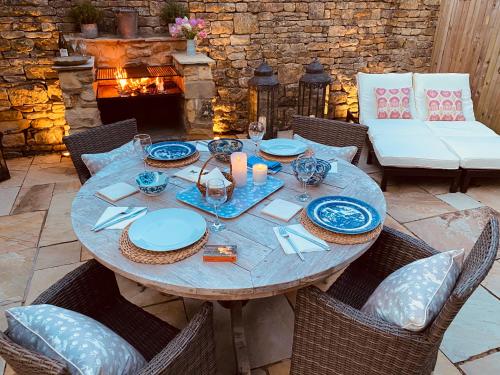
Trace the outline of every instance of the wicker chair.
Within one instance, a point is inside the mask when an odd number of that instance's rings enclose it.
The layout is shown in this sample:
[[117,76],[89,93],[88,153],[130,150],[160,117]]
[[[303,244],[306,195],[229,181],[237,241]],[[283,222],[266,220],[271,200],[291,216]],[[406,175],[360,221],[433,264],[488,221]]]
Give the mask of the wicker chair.
[[498,243],[498,221],[494,218],[489,221],[466,260],[462,271],[451,295],[433,322],[422,332],[413,332],[405,330],[366,314],[359,310],[381,281],[395,270],[411,262],[438,253],[419,240],[389,228],[385,227],[375,245],[356,261],[352,263],[330,289],[324,293],[313,287],[300,290],[297,297],[294,339],[291,366],[291,374],[297,375],[314,374],[328,375],[332,374],[359,375],[371,374],[392,375],[431,374],[435,366],[438,350],[445,331],[462,306],[487,274],[493,263],[497,253]]
[[295,133],[310,140],[327,145],[339,147],[352,146],[356,146],[358,150],[351,163],[357,165],[365,143],[368,127],[364,125],[320,118],[314,118],[296,115],[292,119],[292,128]]
[[104,125],[64,137],[63,140],[70,154],[77,173],[82,184],[86,182],[90,177],[90,173],[81,159],[82,154],[91,153],[101,153],[110,151],[132,140],[137,133],[137,124],[135,118]]
[[[216,373],[212,318],[212,305],[206,302],[185,328],[180,331],[131,303],[121,296],[113,273],[92,259],[67,275],[38,297],[33,304],[50,304],[79,312],[104,324],[125,339],[139,351],[149,363],[137,373],[140,375],[176,375],[180,374],[195,375]],[[64,364],[24,348],[9,340],[8,333],[0,332],[0,354],[19,375],[70,375]]]

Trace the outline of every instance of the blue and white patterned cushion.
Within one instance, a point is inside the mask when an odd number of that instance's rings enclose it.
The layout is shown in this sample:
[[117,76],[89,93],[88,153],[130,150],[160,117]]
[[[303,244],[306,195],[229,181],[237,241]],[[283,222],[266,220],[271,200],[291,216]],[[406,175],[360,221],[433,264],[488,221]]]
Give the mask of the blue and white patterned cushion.
[[131,158],[135,154],[133,142],[131,141],[119,147],[108,152],[103,153],[89,154],[82,154],[81,156],[82,160],[86,166],[89,171],[91,175],[94,175],[102,169],[112,163],[116,161],[125,160]]
[[432,321],[439,312],[450,295],[461,271],[465,250],[453,250],[415,261],[397,270],[390,275],[380,284],[369,298],[360,311],[371,314],[405,329],[413,331],[421,331]]
[[26,348],[67,364],[69,370],[72,375],[121,375],[134,374],[147,364],[141,354],[126,341],[107,327],[96,321],[79,313],[54,306],[42,304],[22,307],[16,307],[6,310],[6,314],[8,325],[7,335],[16,343]]
[[342,159],[350,163],[356,154],[358,150],[356,146],[352,146],[340,147],[330,146],[315,142],[302,137],[300,135],[294,134],[293,139],[306,143],[310,149],[312,149],[316,158],[326,160],[330,160],[334,158]]

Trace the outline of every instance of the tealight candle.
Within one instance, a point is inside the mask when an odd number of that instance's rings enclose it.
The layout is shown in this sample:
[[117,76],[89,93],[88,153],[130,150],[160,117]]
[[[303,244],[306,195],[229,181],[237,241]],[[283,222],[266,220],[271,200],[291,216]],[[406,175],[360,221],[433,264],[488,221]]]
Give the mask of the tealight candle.
[[235,183],[235,187],[241,187],[246,185],[247,179],[247,154],[243,152],[235,152],[230,155],[231,165],[231,173]]
[[254,185],[262,185],[266,184],[267,178],[268,167],[264,164],[255,164],[252,169],[253,175],[253,179]]

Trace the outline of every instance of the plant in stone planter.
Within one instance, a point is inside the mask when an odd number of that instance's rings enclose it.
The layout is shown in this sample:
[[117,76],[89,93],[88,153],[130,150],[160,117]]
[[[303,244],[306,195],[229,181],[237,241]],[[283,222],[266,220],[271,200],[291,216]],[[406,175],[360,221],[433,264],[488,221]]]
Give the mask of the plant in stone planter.
[[95,38],[98,36],[98,32],[97,23],[101,21],[103,16],[102,10],[97,8],[89,1],[85,0],[77,4],[72,7],[69,14],[74,20],[76,22],[80,24],[81,30],[84,38]]
[[186,17],[182,18],[176,18],[176,22],[170,29],[171,35],[177,38],[183,38],[187,39],[187,54],[192,56],[196,54],[196,50],[195,39],[203,39],[207,37],[207,33],[205,29],[206,25],[204,19],[198,18],[200,19],[193,18],[189,19]]
[[166,4],[162,7],[160,15],[161,20],[168,25],[169,31],[171,27],[175,22],[176,18],[183,18],[189,15],[188,11],[185,5],[174,0],[167,0]]

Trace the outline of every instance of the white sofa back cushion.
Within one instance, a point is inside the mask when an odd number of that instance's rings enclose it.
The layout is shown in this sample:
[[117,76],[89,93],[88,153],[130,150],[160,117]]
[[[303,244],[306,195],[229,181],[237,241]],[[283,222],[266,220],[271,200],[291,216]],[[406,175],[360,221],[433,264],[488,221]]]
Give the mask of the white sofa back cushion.
[[[360,117],[360,123],[365,124],[368,119],[377,119],[377,107],[375,91],[376,88],[400,88],[411,87],[413,86],[412,73],[387,73],[381,74],[359,73],[357,75],[357,83]],[[413,118],[416,118],[415,100],[413,90],[410,91],[410,111]]]
[[413,76],[413,84],[417,113],[417,117],[422,120],[427,120],[428,116],[427,103],[425,91],[429,89],[462,90],[462,97],[463,111],[466,121],[474,121],[475,119],[469,81],[469,74],[461,73],[415,73]]

